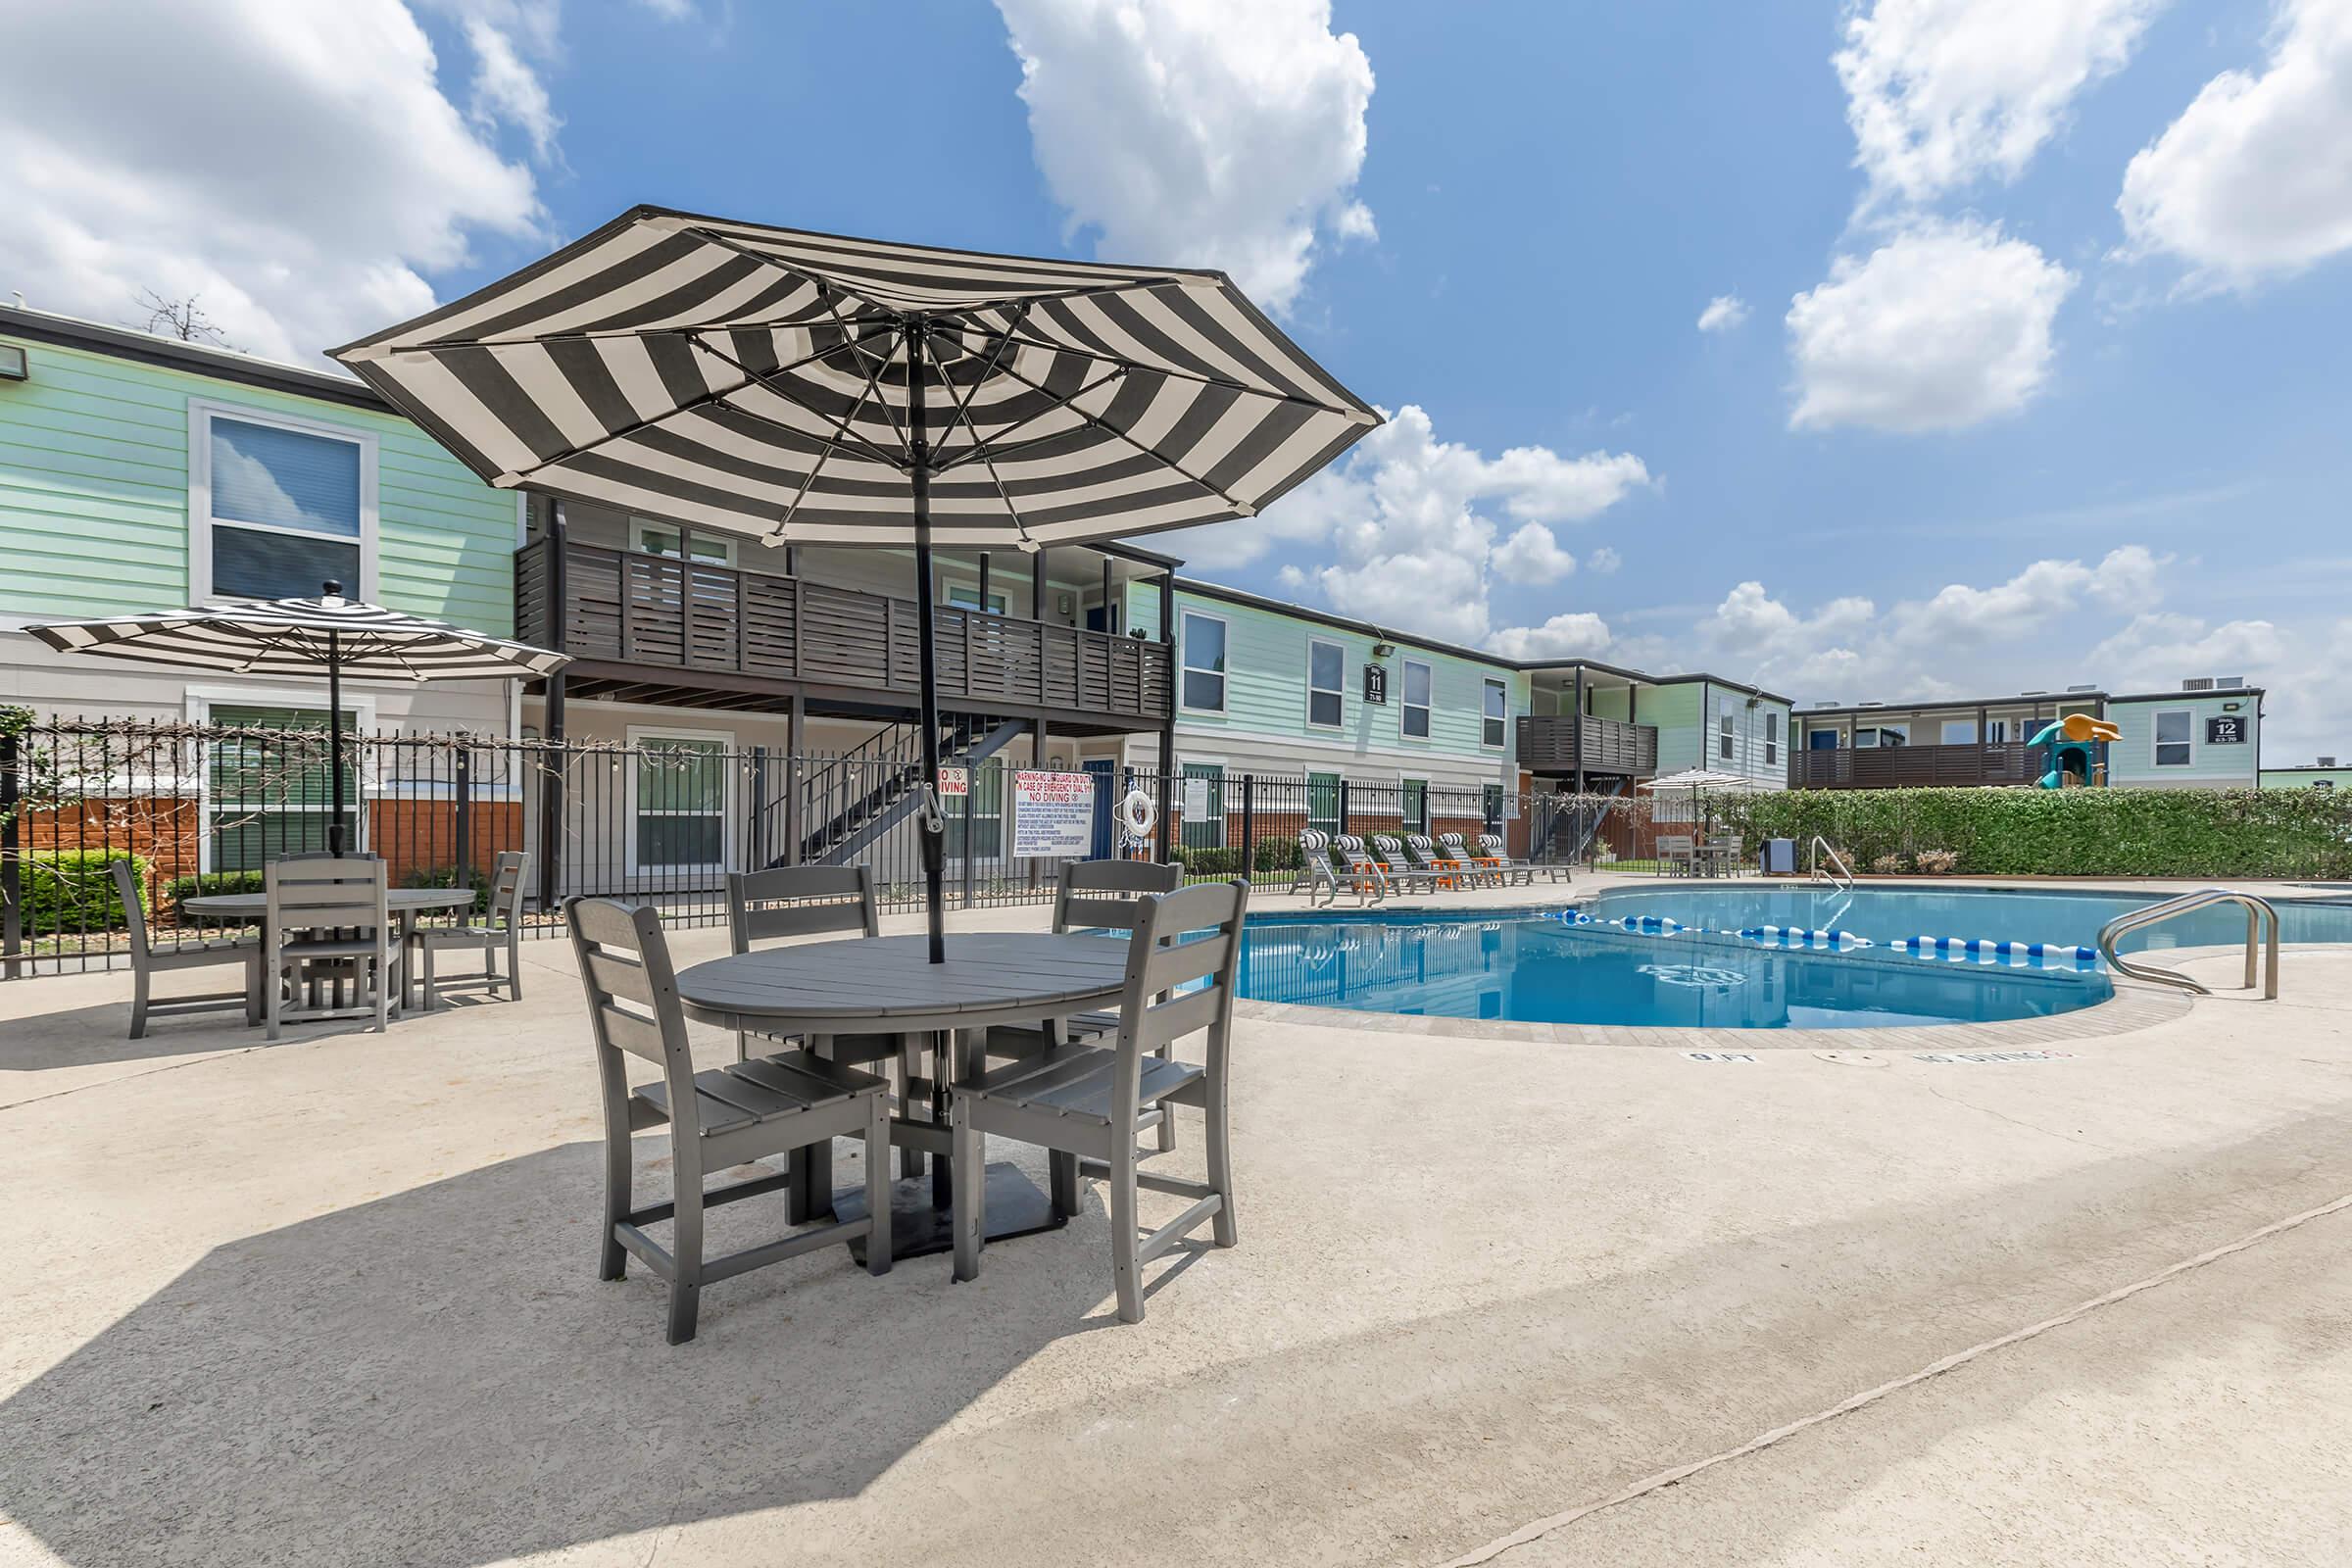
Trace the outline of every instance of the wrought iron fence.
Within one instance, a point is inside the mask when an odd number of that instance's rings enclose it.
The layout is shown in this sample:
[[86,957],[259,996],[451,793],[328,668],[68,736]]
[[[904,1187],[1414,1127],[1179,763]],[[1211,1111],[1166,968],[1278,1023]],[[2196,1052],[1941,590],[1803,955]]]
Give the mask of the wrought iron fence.
[[[915,820],[921,767],[913,747],[870,747],[848,755],[797,755],[691,741],[630,746],[451,734],[346,735],[344,768],[348,842],[384,861],[394,886],[486,886],[501,852],[531,855],[526,916],[535,933],[553,933],[562,900],[576,893],[650,902],[680,925],[721,922],[727,872],[812,861],[871,864],[887,908],[919,908],[924,892]],[[131,861],[154,944],[169,950],[226,934],[181,906],[197,894],[260,890],[270,858],[325,847],[332,795],[327,739],[321,727],[54,720],[0,727],[0,977],[68,972],[123,962],[129,936],[110,863]],[[1297,871],[1300,832],[1501,834],[1515,857],[1541,860],[1641,858],[1647,846],[1647,801],[1506,795],[1498,786],[1463,789],[1326,776],[1264,778],[1188,766],[1173,777],[1096,762],[1086,774],[1089,817],[1052,855],[1018,853],[1015,769],[1001,756],[961,765],[961,793],[947,793],[947,894],[955,908],[1049,902],[1065,858],[1171,854],[1194,882],[1247,873],[1262,884],[1287,884]],[[1120,804],[1138,791],[1155,807],[1153,831],[1138,839],[1121,824]]]

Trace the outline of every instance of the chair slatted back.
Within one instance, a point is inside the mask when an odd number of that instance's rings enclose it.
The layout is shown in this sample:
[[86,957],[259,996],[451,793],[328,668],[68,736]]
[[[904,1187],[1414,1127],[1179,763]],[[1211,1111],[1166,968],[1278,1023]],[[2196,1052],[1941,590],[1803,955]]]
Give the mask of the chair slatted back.
[[1336,881],[1338,868],[1333,864],[1330,857],[1331,835],[1319,829],[1307,829],[1300,832],[1298,839],[1301,854],[1309,865],[1319,867],[1333,874]]
[[129,860],[118,859],[111,862],[110,868],[124,914],[127,937],[134,966],[145,966],[151,955],[150,939],[137,874]]
[[527,852],[500,852],[496,859],[490,887],[486,913],[492,927],[501,930],[513,929],[520,924],[523,901],[531,858]]
[[1378,875],[1381,869],[1368,854],[1363,838],[1350,834],[1333,836],[1333,845],[1339,850],[1350,871],[1363,874]]
[[1493,858],[1506,860],[1510,858],[1504,839],[1500,835],[1491,834],[1481,834],[1478,838],[1478,844],[1483,855]]
[[1224,1072],[1232,1004],[1250,884],[1236,880],[1198,885],[1138,901],[1121,1006],[1119,1076],[1125,1093],[1114,1096],[1114,1106],[1134,1107],[1143,1054],[1204,1029],[1210,1031],[1208,1068],[1215,1074]]
[[620,1055],[625,1053],[662,1066],[668,1089],[673,1126],[690,1141],[699,1127],[693,1066],[684,1013],[658,910],[649,906],[576,896],[564,902],[564,914],[585,993],[608,1120],[627,1129],[629,1092]]
[[1415,862],[1424,869],[1437,870],[1447,870],[1452,868],[1439,857],[1430,838],[1425,835],[1406,835],[1405,844]]
[[1440,855],[1454,867],[1467,867],[1472,864],[1462,834],[1456,832],[1437,835],[1437,844]]
[[1137,900],[1143,896],[1171,893],[1178,889],[1183,874],[1180,864],[1104,858],[1065,864],[1057,887],[1053,928],[1057,933],[1096,927],[1130,928],[1134,922]]
[[870,937],[879,936],[879,905],[872,866],[863,864],[852,866],[810,865],[782,867],[748,873],[730,873],[727,882],[731,949],[738,954],[749,952],[756,941],[845,931]]
[[1695,840],[1692,835],[1656,835],[1654,842],[1658,853],[1662,855],[1687,855],[1692,852]]
[[1372,835],[1369,841],[1377,858],[1388,869],[1408,869],[1412,866],[1399,840],[1390,835]]
[[280,858],[265,868],[266,897],[273,942],[285,942],[289,934],[314,929],[370,930],[382,941],[389,942],[386,866],[380,859],[348,858],[299,860]]

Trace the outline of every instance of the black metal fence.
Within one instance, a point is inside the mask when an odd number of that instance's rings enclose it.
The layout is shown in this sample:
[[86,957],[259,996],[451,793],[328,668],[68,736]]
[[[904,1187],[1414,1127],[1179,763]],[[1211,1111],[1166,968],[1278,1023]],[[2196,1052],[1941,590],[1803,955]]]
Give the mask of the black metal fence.
[[[807,756],[683,740],[643,747],[479,736],[376,733],[344,737],[347,841],[383,860],[394,886],[486,886],[500,853],[529,853],[528,915],[535,931],[553,932],[562,899],[578,893],[652,902],[675,924],[722,921],[727,872],[805,862],[871,864],[887,908],[919,908],[924,894],[916,827],[920,761],[906,748]],[[333,795],[327,736],[316,723],[264,726],[64,720],[0,726],[0,977],[104,968],[127,953],[127,921],[109,868],[116,859],[133,863],[153,942],[167,950],[225,934],[180,907],[196,894],[258,891],[270,858],[325,846]],[[1022,838],[1024,811],[1054,785],[999,758],[950,760],[944,790],[950,905],[968,908],[1050,901],[1060,865],[1071,858],[1172,855],[1195,881],[1248,874],[1260,883],[1287,884],[1298,868],[1299,832],[1502,834],[1514,855],[1543,861],[1627,854],[1644,842],[1647,802],[1510,796],[1496,786],[1463,789],[1328,777],[1258,778],[1187,764],[1176,776],[1090,763],[1050,854]],[[1136,835],[1124,808],[1138,794],[1152,807],[1151,831]]]

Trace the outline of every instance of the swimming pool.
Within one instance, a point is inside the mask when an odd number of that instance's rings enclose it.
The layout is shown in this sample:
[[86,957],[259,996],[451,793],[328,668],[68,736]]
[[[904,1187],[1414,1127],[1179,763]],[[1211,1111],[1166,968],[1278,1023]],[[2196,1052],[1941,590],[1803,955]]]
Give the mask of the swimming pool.
[[2052,1015],[2093,1004],[2113,994],[2109,980],[2094,968],[1960,964],[1871,950],[1849,953],[1791,950],[1711,933],[1643,934],[1599,926],[1567,924],[1535,911],[1491,911],[1469,919],[1436,912],[1368,910],[1251,916],[1247,926],[1236,990],[1253,1000],[1380,1012],[1571,1024],[1765,1029],[1815,1029],[1978,1022]]
[[[2157,902],[2169,895],[2128,890],[1858,886],[1850,892],[1798,884],[1681,882],[1611,890],[1570,902],[1598,920],[1649,915],[1672,919],[1683,925],[1735,931],[1768,925],[1818,930],[1846,930],[1881,944],[1921,935],[2094,947],[2101,927],[2116,916]],[[2212,906],[2127,936],[2118,946],[2124,952],[2227,945],[2243,941],[2245,913],[2234,906]],[[2277,899],[2283,943],[2352,943],[2352,903]]]

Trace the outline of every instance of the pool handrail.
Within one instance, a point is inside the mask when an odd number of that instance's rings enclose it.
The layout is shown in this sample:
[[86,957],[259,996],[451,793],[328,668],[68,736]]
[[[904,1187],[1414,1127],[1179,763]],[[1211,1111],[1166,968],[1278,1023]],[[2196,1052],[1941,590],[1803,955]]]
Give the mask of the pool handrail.
[[[1834,848],[1819,834],[1812,836],[1810,847],[1812,875],[1815,880],[1825,880],[1838,891],[1850,893],[1854,886],[1855,876]],[[1826,855],[1833,869],[1825,873],[1820,862]]]
[[2274,904],[2258,896],[2232,889],[2211,888],[2186,893],[2114,917],[2099,930],[2097,950],[2113,972],[2154,984],[2169,985],[2200,995],[2212,995],[2209,987],[2186,975],[2163,966],[2133,963],[2119,956],[2115,945],[2122,936],[2196,909],[2226,903],[2235,903],[2246,908],[2247,918],[2243,987],[2251,991],[2257,984],[2257,945],[2268,947],[2260,981],[2265,1001],[2278,999],[2280,919]]

